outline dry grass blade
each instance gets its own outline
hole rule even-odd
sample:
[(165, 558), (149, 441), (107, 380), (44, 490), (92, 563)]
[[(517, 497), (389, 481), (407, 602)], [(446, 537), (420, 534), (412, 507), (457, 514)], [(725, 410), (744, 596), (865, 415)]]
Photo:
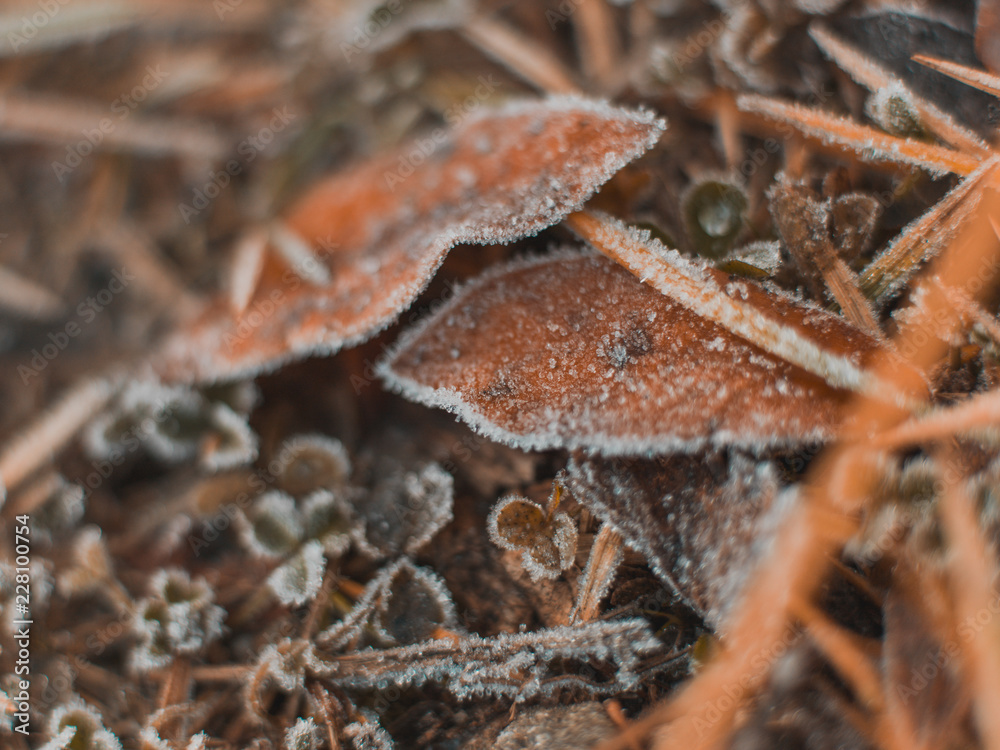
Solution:
[(1000, 713), (996, 709), (1000, 702), (1000, 623), (995, 615), (1000, 608), (998, 597), (996, 560), (980, 530), (974, 510), (974, 502), (961, 482), (946, 478), (946, 488), (941, 504), (941, 517), (950, 552), (948, 557), (951, 588), (955, 592), (956, 618), (966, 625), (966, 630), (960, 629), (960, 645), (966, 674), (973, 684), (976, 722), (986, 748), (1000, 748)]
[(863, 359), (878, 349), (877, 343), (839, 318), (805, 306), (789, 297), (766, 291), (751, 282), (733, 283), (726, 274), (683, 258), (643, 232), (611, 219), (587, 213), (577, 213), (567, 219), (568, 225), (580, 236), (609, 257), (620, 263), (643, 281), (687, 308), (773, 355), (823, 379), (833, 387), (890, 394), (864, 370)]
[(107, 376), (102, 378), (88, 379), (75, 385), (62, 395), (59, 401), (22, 432), (0, 452), (0, 489), (5, 494), (16, 487), (28, 476), (57, 453), (109, 400), (117, 390), (116, 377)]
[(570, 624), (585, 623), (593, 620), (598, 616), (600, 602), (608, 591), (623, 558), (623, 539), (611, 526), (604, 524), (601, 528), (593, 544), (578, 595), (575, 607), (570, 615)]
[(615, 19), (611, 8), (602, 0), (582, 0), (576, 10), (573, 18), (582, 66), (588, 77), (595, 79), (602, 89), (606, 89), (614, 80), (621, 66), (619, 46), (616, 37)]
[(46, 320), (54, 318), (61, 314), (64, 308), (59, 296), (48, 289), (24, 277), (5, 267), (0, 266), (0, 306), (17, 315), (38, 320)]
[[(858, 82), (873, 92), (893, 86), (901, 86), (898, 77), (839, 38), (821, 25), (814, 24), (810, 28), (810, 34), (823, 51)], [(945, 113), (926, 100), (907, 90), (907, 94), (923, 124), (940, 138), (965, 153), (981, 156), (990, 153), (990, 147), (975, 133), (961, 126)]]
[(939, 58), (919, 54), (913, 56), (913, 60), (926, 66), (994, 96), (1000, 97), (1000, 77), (987, 71), (980, 70)]
[(865, 651), (857, 638), (830, 621), (828, 617), (808, 601), (799, 601), (792, 604), (790, 613), (804, 624), (810, 637), (837, 670), (851, 686), (857, 695), (869, 710), (880, 712), (884, 709), (881, 678), (870, 657)]
[(934, 175), (954, 174), (965, 175), (972, 173), (980, 165), (981, 159), (976, 156), (919, 141), (895, 137), (869, 127), (858, 124), (847, 118), (829, 114), (819, 110), (758, 95), (742, 95), (737, 98), (737, 104), (742, 110), (758, 114), (791, 125), (806, 135), (824, 143), (853, 151), (868, 161), (881, 161), (919, 167)]
[(974, 208), (981, 192), (982, 185), (994, 179), (1000, 161), (995, 157), (986, 161), (923, 215), (904, 229), (862, 272), (860, 278), (861, 289), (869, 298), (877, 302), (884, 301), (897, 291), (907, 282), (926, 259), (932, 256), (957, 233), (960, 225)]
[(977, 395), (960, 404), (949, 408), (933, 410), (922, 416), (908, 421), (892, 429), (873, 438), (873, 444), (880, 448), (896, 449), (928, 442), (951, 440), (957, 434), (966, 433), (981, 429), (995, 428), (1000, 422), (1000, 392), (992, 391)]
[(30, 40), (30, 48), (34, 53), (56, 49), (84, 41), (95, 41), (139, 21), (143, 13), (128, 3), (116, 2), (96, 2), (79, 5), (65, 5), (47, 19), (45, 24), (30, 27), (34, 32), (29, 40), (24, 34), (27, 19), (33, 10), (37, 12), (38, 8), (27, 4), (20, 8), (14, 8), (0, 15), (0, 58), (17, 55)]
[(571, 74), (557, 57), (532, 43), (515, 29), (501, 22), (484, 17), (475, 17), (468, 20), (461, 30), (462, 34), (489, 57), (500, 63), (541, 91), (552, 94), (581, 94), (581, 88), (575, 83)]
[(76, 143), (82, 134), (96, 131), (102, 134), (98, 148), (105, 151), (125, 151), (151, 155), (176, 155), (214, 161), (224, 157), (229, 147), (227, 141), (209, 128), (189, 121), (158, 118), (146, 115), (117, 120), (109, 129), (108, 109), (90, 103), (49, 96), (7, 93), (0, 98), (0, 131), (3, 139), (40, 141), (59, 145)]

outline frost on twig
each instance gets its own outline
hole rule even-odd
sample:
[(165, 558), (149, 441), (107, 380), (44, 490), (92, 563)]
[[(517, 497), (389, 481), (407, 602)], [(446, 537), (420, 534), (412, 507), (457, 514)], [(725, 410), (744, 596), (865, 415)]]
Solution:
[(646, 621), (636, 620), (596, 622), (574, 627), (561, 627), (527, 633), (486, 638), (471, 636), (434, 640), (394, 649), (362, 651), (354, 654), (324, 657), (320, 675), (343, 688), (367, 690), (438, 683), (461, 700), (482, 696), (505, 697), (518, 701), (551, 696), (564, 688), (575, 692), (594, 696), (618, 693), (636, 688), (644, 672), (662, 667), (664, 663), (654, 658), (663, 648), (653, 636)]

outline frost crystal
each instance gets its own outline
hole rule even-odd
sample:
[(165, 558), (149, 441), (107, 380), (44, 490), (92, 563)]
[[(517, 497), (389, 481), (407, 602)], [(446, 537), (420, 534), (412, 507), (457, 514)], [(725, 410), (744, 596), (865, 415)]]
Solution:
[(491, 540), (501, 548), (522, 553), (522, 563), (532, 580), (556, 578), (562, 571), (571, 567), (575, 561), (577, 542), (577, 525), (566, 513), (556, 512), (550, 516), (542, 506), (518, 495), (512, 494), (500, 499), (494, 506), (487, 520), (487, 527)]
[(281, 491), (270, 491), (257, 498), (249, 509), (237, 517), (242, 539), (247, 548), (257, 555), (264, 557), (280, 557), (291, 553), (303, 539), (304, 527), (294, 499)]
[[(710, 446), (738, 446), (758, 450), (824, 439), (834, 433), (844, 396), (819, 378), (765, 352), (650, 288), (606, 258), (563, 253), (515, 264), (484, 274), (404, 338), (378, 370), (390, 387), (413, 400), (450, 410), (487, 437), (523, 449), (578, 448), (607, 455), (698, 451)], [(846, 324), (830, 325), (825, 315), (810, 325), (839, 337)], [(745, 282), (752, 299), (768, 297)], [(780, 299), (775, 311), (794, 306)], [(812, 310), (793, 310), (801, 318)]]
[(355, 750), (394, 750), (395, 745), (390, 736), (380, 725), (375, 714), (364, 709), (361, 713), (363, 717), (363, 721), (356, 721), (344, 727), (344, 736), (350, 739)]
[[(620, 168), (655, 144), (666, 124), (649, 112), (628, 110), (578, 98), (552, 98), (546, 101), (514, 103), (467, 119), (416, 170), (400, 170), (415, 146), (370, 161), (313, 187), (286, 216), (288, 228), (314, 245), (316, 262), (324, 265), (332, 282), (321, 287), (305, 281), (277, 257), (266, 259), (256, 292), (242, 313), (234, 318), (230, 301), (224, 297), (195, 324), (177, 333), (163, 348), (157, 367), (167, 378), (178, 381), (214, 381), (267, 370), (311, 354), (329, 354), (367, 339), (390, 324), (418, 296), (453, 245), (464, 243), (503, 243), (534, 234), (577, 209)], [(281, 306), (275, 307), (274, 294), (280, 294)]]
[(288, 605), (298, 606), (315, 597), (321, 587), (326, 564), (322, 544), (314, 540), (308, 542), (287, 561), (271, 573), (267, 580), (268, 585), (281, 602)]
[(163, 570), (155, 573), (150, 582), (151, 596), (137, 603), (136, 614), (132, 624), (139, 641), (132, 657), (134, 667), (142, 671), (165, 667), (178, 654), (195, 654), (222, 634), (222, 623), (226, 614), (224, 609), (214, 604), (214, 592), (204, 579), (190, 579), (183, 570)]

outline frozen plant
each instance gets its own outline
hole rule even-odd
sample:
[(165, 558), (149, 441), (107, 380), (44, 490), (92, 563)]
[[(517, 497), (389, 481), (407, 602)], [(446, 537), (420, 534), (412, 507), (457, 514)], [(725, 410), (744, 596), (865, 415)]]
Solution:
[(350, 645), (354, 648), (372, 645), (383, 647), (413, 644), (434, 638), (440, 629), (455, 631), (458, 627), (457, 615), (450, 595), (442, 579), (429, 569), (416, 566), (408, 559), (404, 558), (385, 568), (369, 583), (351, 611), (344, 619), (334, 624), (319, 637), (318, 642), (329, 648), (340, 650)]
[(555, 508), (560, 490), (557, 484), (547, 510), (537, 503), (515, 494), (510, 494), (497, 501), (488, 517), (487, 526), (491, 540), (498, 546), (504, 549), (521, 553), (522, 564), (533, 580), (558, 577), (561, 572), (571, 567), (575, 561), (577, 544), (577, 531), (576, 522), (564, 512), (556, 512)]
[(275, 476), (275, 483), (279, 488), (296, 497), (306, 494), (320, 488), (332, 489), (345, 486), (351, 474), (351, 463), (347, 452), (340, 440), (320, 434), (300, 434), (292, 437), (285, 441), (275, 460), (279, 468)]
[(245, 415), (239, 414), (223, 401), (209, 401), (202, 393), (184, 386), (167, 386), (155, 381), (131, 381), (104, 415), (92, 421), (84, 435), (84, 444), (92, 458), (117, 464), (141, 448), (155, 458), (166, 463), (177, 463), (198, 458), (205, 469), (214, 472), (246, 464), (257, 457), (257, 438), (250, 428)]
[(326, 564), (322, 546), (318, 541), (312, 540), (306, 543), (286, 561), (269, 575), (267, 584), (282, 603), (291, 606), (299, 606), (315, 597), (321, 588)]
[(52, 738), (38, 749), (40, 750), (121, 750), (121, 743), (113, 733), (104, 727), (100, 715), (92, 708), (77, 697), (70, 701), (55, 708), (50, 715), (48, 723), (48, 730)]
[(395, 745), (391, 737), (381, 726), (376, 715), (372, 712), (362, 709), (361, 718), (344, 727), (344, 734), (351, 742), (355, 750), (394, 750)]
[(284, 738), (284, 750), (319, 750), (321, 743), (319, 730), (312, 718), (300, 718), (296, 720), (295, 724), (286, 731)]
[(167, 666), (175, 655), (197, 653), (222, 634), (225, 610), (214, 603), (214, 591), (204, 579), (190, 579), (185, 571), (173, 569), (156, 572), (150, 582), (151, 596), (137, 603), (133, 627), (139, 641), (132, 655), (132, 665), (141, 672)]
[(357, 501), (356, 508), (365, 520), (365, 551), (375, 557), (391, 557), (414, 554), (420, 549), (452, 519), (453, 493), (453, 477), (435, 462), (414, 470), (406, 470), (394, 466), (376, 479), (373, 488)]

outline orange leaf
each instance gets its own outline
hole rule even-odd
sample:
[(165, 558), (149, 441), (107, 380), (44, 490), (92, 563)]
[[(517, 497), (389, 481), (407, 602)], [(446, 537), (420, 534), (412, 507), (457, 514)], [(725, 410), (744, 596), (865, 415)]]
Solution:
[[(601, 257), (564, 253), (486, 273), (406, 337), (379, 370), (390, 386), (413, 400), (449, 409), (490, 438), (526, 449), (579, 448), (608, 455), (697, 451), (707, 446), (739, 446), (756, 450), (829, 438), (836, 426), (844, 394), (819, 378), (770, 354), (645, 285), (616, 264)], [(843, 323), (855, 337), (866, 338)]]
[(653, 145), (666, 125), (647, 111), (635, 112), (577, 98), (556, 98), (541, 102), (518, 103), (467, 121), (451, 132), (440, 129), (398, 153), (376, 159), (315, 185), (290, 211), (285, 221), (293, 233), (319, 249), (315, 259), (323, 274), (299, 272), (279, 257), (267, 257), (251, 302), (234, 318), (232, 303), (221, 298), (198, 322), (169, 339), (157, 367), (164, 377), (175, 380), (212, 381), (271, 370), (289, 360), (333, 352), (365, 340), (390, 324), (426, 285), (450, 248), (459, 243), (502, 243), (536, 233), (580, 206), (614, 173)]

